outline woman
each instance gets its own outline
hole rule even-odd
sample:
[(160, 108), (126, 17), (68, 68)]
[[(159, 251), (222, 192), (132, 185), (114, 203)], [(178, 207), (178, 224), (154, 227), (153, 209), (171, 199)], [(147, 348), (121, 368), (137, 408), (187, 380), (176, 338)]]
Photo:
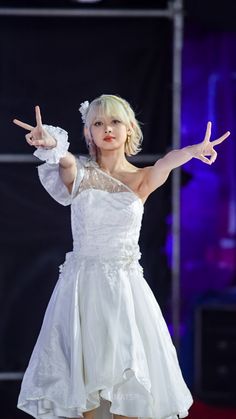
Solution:
[(38, 167), (39, 178), (44, 187), (55, 200), (63, 205), (71, 205), (71, 217), (73, 241), (73, 250), (66, 254), (65, 262), (60, 267), (60, 274), (46, 311), (41, 329), (22, 382), (17, 407), (37, 418), (75, 418), (98, 419), (127, 417), (138, 418), (174, 419), (186, 417), (193, 400), (181, 374), (176, 352), (158, 304), (143, 275), (143, 269), (139, 262), (141, 255), (138, 243), (144, 209), (144, 203), (150, 194), (165, 182), (173, 169), (195, 158), (212, 165), (218, 155), (213, 147), (229, 137), (229, 132), (210, 143), (211, 123), (208, 123), (205, 138), (201, 143), (170, 152), (151, 166), (139, 168), (128, 162), (125, 156), (137, 154), (141, 150), (142, 133), (134, 113), (128, 102), (118, 96), (103, 95), (90, 103), (84, 101), (80, 109), (84, 125), (85, 140), (89, 148), (89, 157), (82, 156), (76, 157), (68, 151), (67, 133), (62, 129), (42, 124), (40, 109), (36, 107), (36, 127), (14, 120), (16, 124), (29, 131), (26, 137), (28, 143), (38, 149), (33, 154), (47, 162)]

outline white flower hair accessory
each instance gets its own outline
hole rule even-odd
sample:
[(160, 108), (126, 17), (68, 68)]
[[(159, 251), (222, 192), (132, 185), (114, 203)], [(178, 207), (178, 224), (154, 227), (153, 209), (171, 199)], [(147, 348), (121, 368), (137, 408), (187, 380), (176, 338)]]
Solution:
[(79, 109), (83, 123), (85, 123), (86, 119), (86, 117), (88, 110), (89, 106), (89, 102), (87, 101), (85, 101), (80, 104), (81, 105)]

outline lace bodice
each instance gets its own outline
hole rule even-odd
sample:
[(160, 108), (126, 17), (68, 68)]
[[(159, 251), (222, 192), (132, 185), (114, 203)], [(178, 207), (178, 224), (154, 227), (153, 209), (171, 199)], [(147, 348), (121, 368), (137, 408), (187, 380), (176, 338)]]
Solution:
[(55, 200), (63, 205), (71, 205), (71, 221), (73, 241), (73, 249), (80, 256), (94, 258), (109, 258), (117, 258), (131, 255), (139, 259), (141, 255), (138, 243), (144, 207), (141, 198), (136, 195), (128, 186), (104, 172), (95, 161), (88, 157), (84, 156), (76, 157), (77, 171), (76, 177), (74, 181), (71, 194), (61, 180), (59, 173), (59, 165), (44, 163), (38, 167), (39, 176), (42, 184), (45, 188)]

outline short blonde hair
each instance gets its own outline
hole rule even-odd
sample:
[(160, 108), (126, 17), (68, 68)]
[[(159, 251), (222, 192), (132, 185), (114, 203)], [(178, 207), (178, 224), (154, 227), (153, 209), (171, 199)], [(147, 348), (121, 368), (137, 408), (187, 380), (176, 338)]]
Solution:
[(99, 97), (93, 100), (90, 104), (87, 112), (85, 118), (85, 123), (84, 136), (88, 147), (90, 141), (89, 134), (90, 128), (96, 116), (99, 114), (100, 117), (104, 116), (117, 118), (129, 128), (131, 132), (130, 136), (128, 136), (126, 141), (124, 150), (126, 155), (130, 156), (139, 153), (141, 150), (141, 144), (143, 140), (143, 134), (140, 127), (140, 122), (136, 119), (135, 114), (129, 103), (124, 99), (119, 96), (113, 95), (104, 94)]

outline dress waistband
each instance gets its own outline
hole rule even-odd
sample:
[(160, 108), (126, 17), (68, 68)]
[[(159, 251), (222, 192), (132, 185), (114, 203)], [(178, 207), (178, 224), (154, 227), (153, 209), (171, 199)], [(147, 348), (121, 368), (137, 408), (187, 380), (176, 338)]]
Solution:
[(59, 270), (61, 273), (63, 269), (72, 259), (78, 268), (81, 263), (87, 263), (91, 266), (93, 265), (100, 264), (107, 267), (107, 269), (112, 269), (130, 267), (133, 263), (137, 266), (143, 271), (142, 267), (138, 261), (142, 255), (139, 249), (136, 249), (132, 251), (126, 249), (126, 251), (118, 254), (116, 253), (111, 256), (110, 254), (97, 254), (97, 255), (85, 253), (79, 251), (75, 248), (71, 251), (66, 253), (65, 259), (63, 263), (59, 266)]
[(102, 262), (107, 261), (107, 262), (112, 261), (116, 261), (120, 260), (129, 262), (127, 261), (139, 260), (142, 255), (139, 246), (135, 247), (131, 247), (115, 248), (110, 247), (106, 248), (93, 248), (93, 249), (74, 247), (73, 252), (76, 258), (83, 259), (102, 261)]

